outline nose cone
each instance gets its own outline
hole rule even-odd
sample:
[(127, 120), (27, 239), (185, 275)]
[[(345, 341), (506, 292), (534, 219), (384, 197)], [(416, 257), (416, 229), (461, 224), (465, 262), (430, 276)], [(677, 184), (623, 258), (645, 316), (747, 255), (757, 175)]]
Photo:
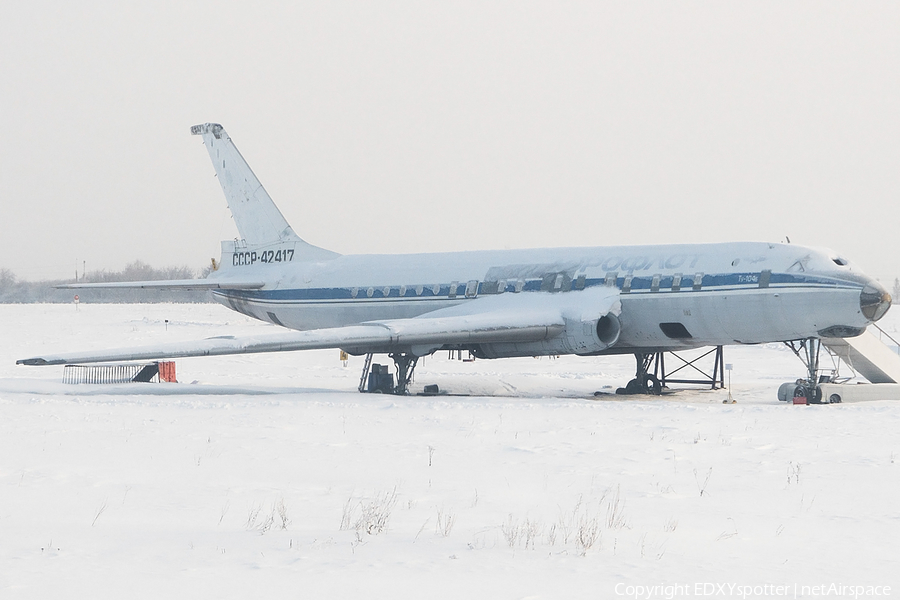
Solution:
[(871, 280), (863, 289), (860, 295), (860, 305), (863, 315), (869, 320), (874, 322), (883, 317), (891, 305), (892, 301), (891, 295), (887, 291), (879, 282)]

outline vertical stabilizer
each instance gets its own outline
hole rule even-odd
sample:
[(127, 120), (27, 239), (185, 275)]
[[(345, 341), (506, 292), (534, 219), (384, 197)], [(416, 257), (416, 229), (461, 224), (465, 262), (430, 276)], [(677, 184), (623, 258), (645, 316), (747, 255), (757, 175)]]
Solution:
[(247, 245), (256, 246), (289, 243), (297, 250), (297, 258), (312, 260), (332, 258), (338, 254), (308, 244), (296, 235), (221, 125), (213, 123), (191, 126), (191, 133), (202, 137), (211, 159), (239, 233)]

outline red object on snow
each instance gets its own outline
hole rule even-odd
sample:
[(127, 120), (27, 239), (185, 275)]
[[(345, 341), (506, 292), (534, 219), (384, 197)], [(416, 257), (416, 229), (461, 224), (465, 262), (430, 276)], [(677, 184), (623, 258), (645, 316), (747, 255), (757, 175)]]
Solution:
[(166, 361), (158, 363), (160, 381), (175, 383), (177, 382), (176, 377), (175, 361)]

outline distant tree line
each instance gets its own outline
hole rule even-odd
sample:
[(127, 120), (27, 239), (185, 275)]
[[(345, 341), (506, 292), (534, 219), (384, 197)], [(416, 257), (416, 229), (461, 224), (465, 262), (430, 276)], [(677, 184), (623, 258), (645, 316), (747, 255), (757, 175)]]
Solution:
[[(55, 285), (75, 283), (74, 279), (40, 281), (32, 282), (19, 279), (8, 269), (2, 268), (0, 272), (0, 303), (71, 303), (77, 293), (81, 302), (88, 303), (201, 303), (210, 302), (209, 293), (205, 291), (156, 290), (144, 289), (104, 289), (94, 290), (54, 289)], [(77, 282), (91, 283), (131, 281), (149, 281), (179, 279), (191, 279), (205, 277), (209, 272), (209, 268), (199, 271), (186, 267), (172, 267), (157, 269), (141, 261), (134, 261), (120, 271), (101, 270), (87, 273)]]

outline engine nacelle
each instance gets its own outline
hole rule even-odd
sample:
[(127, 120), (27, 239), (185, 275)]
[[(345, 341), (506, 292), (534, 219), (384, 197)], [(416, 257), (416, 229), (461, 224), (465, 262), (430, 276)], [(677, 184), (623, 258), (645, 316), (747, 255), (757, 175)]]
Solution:
[(594, 320), (585, 320), (565, 319), (566, 326), (563, 333), (553, 338), (537, 342), (480, 344), (474, 354), (479, 358), (500, 358), (571, 354), (590, 354), (600, 352), (614, 345), (618, 340), (621, 329), (620, 322), (617, 316), (611, 312)]

